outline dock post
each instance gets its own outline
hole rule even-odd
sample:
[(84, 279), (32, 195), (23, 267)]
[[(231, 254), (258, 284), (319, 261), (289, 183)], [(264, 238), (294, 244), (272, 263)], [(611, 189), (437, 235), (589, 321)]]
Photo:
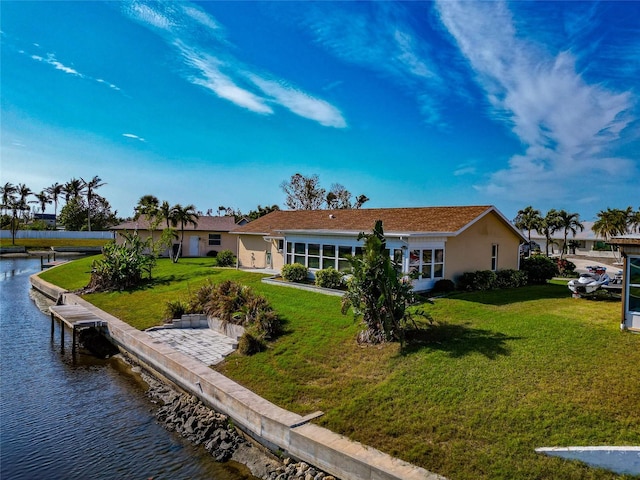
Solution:
[(55, 318), (53, 313), (51, 313), (51, 339), (53, 342), (54, 338), (54, 324)]
[(72, 328), (72, 356), (75, 356), (76, 350), (76, 329), (75, 324)]
[(61, 337), (61, 351), (64, 352), (64, 322), (61, 321), (60, 325)]

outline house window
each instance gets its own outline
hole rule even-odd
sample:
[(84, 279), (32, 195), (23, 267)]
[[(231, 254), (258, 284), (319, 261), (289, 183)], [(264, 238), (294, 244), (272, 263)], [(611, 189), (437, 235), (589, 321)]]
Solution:
[(322, 245), (322, 269), (326, 269), (330, 267), (336, 268), (336, 245)]
[(320, 244), (308, 244), (308, 262), (307, 266), (309, 268), (320, 269)]
[(338, 271), (346, 271), (350, 269), (350, 264), (346, 257), (352, 255), (352, 246), (338, 246)]
[(295, 243), (294, 246), (294, 259), (293, 263), (298, 263), (306, 266), (306, 244), (304, 243)]
[(640, 312), (640, 257), (628, 255), (628, 273), (629, 281), (628, 285), (629, 291), (627, 295), (628, 301), (628, 312)]
[(498, 268), (498, 247), (497, 243), (492, 245), (491, 260), (491, 270), (495, 272)]
[(286, 263), (288, 264), (292, 264), (293, 262), (293, 243), (291, 242), (287, 242), (286, 245)]
[(429, 249), (416, 249), (410, 251), (409, 260), (409, 273), (415, 278), (429, 279), (442, 278), (444, 274), (444, 250), (428, 248)]
[(209, 234), (208, 237), (208, 245), (211, 246), (220, 246), (221, 244), (221, 234)]
[(282, 252), (284, 248), (284, 241), (283, 239), (279, 239), (277, 243), (277, 248), (279, 252)]

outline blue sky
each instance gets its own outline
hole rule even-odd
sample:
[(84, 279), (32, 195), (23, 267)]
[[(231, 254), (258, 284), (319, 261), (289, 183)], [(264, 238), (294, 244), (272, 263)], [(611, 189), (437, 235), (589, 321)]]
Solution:
[(495, 204), (509, 219), (528, 204), (544, 211), (554, 207), (580, 213), (583, 220), (592, 220), (600, 209), (640, 207), (640, 2), (444, 2), (1, 2), (1, 182), (26, 183), (34, 192), (74, 177), (101, 177), (107, 184), (98, 190), (122, 216), (129, 216), (141, 195), (152, 194), (171, 203), (193, 204), (203, 212), (224, 205), (247, 212), (259, 205), (285, 204), (281, 183), (295, 173), (317, 174), (324, 189), (339, 182), (355, 195), (367, 194), (369, 207)]

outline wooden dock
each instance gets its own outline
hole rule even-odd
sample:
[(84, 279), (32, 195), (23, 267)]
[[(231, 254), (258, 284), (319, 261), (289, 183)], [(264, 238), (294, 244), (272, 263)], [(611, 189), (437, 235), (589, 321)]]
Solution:
[(80, 305), (57, 305), (49, 307), (51, 315), (51, 334), (52, 340), (54, 333), (54, 324), (56, 319), (60, 320), (61, 342), (62, 349), (64, 350), (64, 336), (65, 326), (72, 330), (72, 353), (75, 355), (77, 339), (77, 331), (84, 328), (93, 328), (106, 326), (107, 322), (99, 318), (84, 307)]

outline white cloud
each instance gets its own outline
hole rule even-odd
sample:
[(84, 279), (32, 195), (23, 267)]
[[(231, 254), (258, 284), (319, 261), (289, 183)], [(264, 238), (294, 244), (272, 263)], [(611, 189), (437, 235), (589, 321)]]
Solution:
[[(88, 80), (92, 80), (98, 83), (103, 84), (114, 90), (118, 91), (122, 90), (117, 86), (100, 78), (94, 78), (80, 72), (74, 68), (68, 66), (59, 61), (53, 53), (49, 53), (44, 57), (36, 54), (30, 55), (30, 58), (36, 61), (48, 64), (54, 67), (55, 69), (80, 78)], [(27, 53), (23, 51), (19, 52), (23, 54)]]
[(337, 108), (325, 101), (313, 97), (297, 89), (280, 82), (265, 79), (253, 74), (249, 74), (248, 77), (260, 90), (271, 98), (278, 104), (288, 109), (292, 112), (302, 117), (316, 121), (324, 126), (339, 128), (343, 128), (347, 126), (346, 122), (341, 113)]
[(146, 141), (144, 138), (140, 137), (137, 135), (129, 133), (123, 133), (122, 136), (129, 138), (138, 140), (142, 142), (146, 143)]
[(590, 188), (589, 182), (597, 185), (603, 176), (626, 169), (629, 173), (635, 170), (634, 163), (626, 159), (608, 155), (608, 151), (632, 120), (631, 111), (634, 104), (631, 92), (614, 92), (599, 84), (590, 84), (576, 70), (576, 58), (569, 49), (552, 54), (532, 39), (522, 38), (516, 30), (517, 23), (503, 2), (456, 2), (443, 0), (436, 4), (441, 20), (453, 37), (475, 75), (491, 106), (490, 115), (495, 119), (508, 125), (525, 146), (525, 153), (511, 157), (507, 168), (494, 173), (485, 184), (476, 187), (490, 194), (497, 194), (516, 199), (525, 193), (532, 198), (544, 198), (550, 194), (563, 196), (587, 194)]
[[(162, 29), (161, 34), (169, 44), (178, 51), (185, 64), (191, 71), (184, 76), (191, 82), (206, 89), (220, 98), (231, 102), (240, 107), (259, 114), (268, 115), (274, 114), (273, 105), (278, 105), (301, 117), (315, 121), (321, 125), (342, 128), (346, 126), (346, 122), (338, 109), (326, 101), (314, 97), (299, 89), (288, 86), (288, 82), (279, 79), (265, 80), (272, 75), (256, 74), (257, 67), (244, 64), (241, 60), (229, 52), (229, 46), (224, 35), (224, 29), (213, 17), (194, 4), (165, 2), (143, 3), (137, 1), (122, 7), (122, 11), (131, 18), (153, 29)], [(204, 32), (207, 41), (202, 43), (198, 37)]]

